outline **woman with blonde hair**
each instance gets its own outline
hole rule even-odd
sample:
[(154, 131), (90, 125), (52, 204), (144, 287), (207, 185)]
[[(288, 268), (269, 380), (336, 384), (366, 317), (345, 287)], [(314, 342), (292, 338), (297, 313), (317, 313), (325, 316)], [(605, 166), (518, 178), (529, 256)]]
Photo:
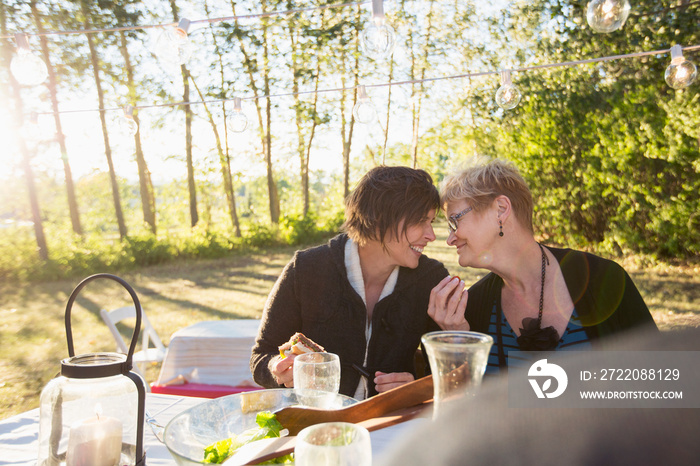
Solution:
[(448, 220), (449, 232), (447, 243), (456, 247), (460, 266), (486, 269), (491, 272), (466, 291), (458, 277), (447, 277), (432, 290), (428, 313), (443, 329), (471, 330), (491, 334), (494, 340), (487, 371), (492, 373), (507, 365), (509, 350), (532, 351), (541, 350), (586, 349), (596, 345), (599, 339), (638, 327), (656, 328), (653, 318), (629, 275), (617, 263), (585, 252), (544, 246), (535, 240), (532, 221), (533, 201), (529, 188), (513, 164), (499, 159), (477, 164), (447, 177), (442, 183), (441, 202)]

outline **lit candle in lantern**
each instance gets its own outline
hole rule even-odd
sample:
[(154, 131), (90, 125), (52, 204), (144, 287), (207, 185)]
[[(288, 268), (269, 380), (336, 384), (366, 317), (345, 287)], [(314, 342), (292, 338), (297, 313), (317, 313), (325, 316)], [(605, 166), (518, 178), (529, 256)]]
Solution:
[(118, 466), (122, 447), (122, 424), (120, 420), (112, 417), (101, 416), (101, 406), (99, 402), (95, 407), (96, 417), (80, 421), (71, 426), (66, 459), (66, 466)]

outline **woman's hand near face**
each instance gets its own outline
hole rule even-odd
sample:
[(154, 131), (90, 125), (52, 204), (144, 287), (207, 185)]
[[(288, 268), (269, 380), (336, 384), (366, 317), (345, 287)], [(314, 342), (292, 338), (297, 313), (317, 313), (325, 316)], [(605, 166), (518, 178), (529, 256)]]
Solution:
[(376, 386), (377, 392), (381, 393), (405, 384), (414, 380), (414, 376), (410, 373), (406, 372), (388, 373), (377, 371), (375, 374), (374, 382)]
[(444, 330), (469, 330), (470, 327), (464, 316), (468, 298), (468, 292), (463, 281), (457, 277), (453, 277), (447, 276), (431, 290), (428, 311), (429, 316)]
[(271, 372), (277, 382), (289, 388), (294, 386), (293, 375), (293, 362), (296, 356), (294, 353), (285, 358), (279, 357), (272, 363)]

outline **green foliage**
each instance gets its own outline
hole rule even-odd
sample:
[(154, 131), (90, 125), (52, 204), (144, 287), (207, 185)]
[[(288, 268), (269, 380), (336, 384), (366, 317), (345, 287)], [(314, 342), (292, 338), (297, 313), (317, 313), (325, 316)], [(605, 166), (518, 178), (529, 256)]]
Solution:
[(119, 240), (115, 234), (110, 240), (100, 231), (81, 237), (54, 226), (49, 226), (47, 233), (50, 255), (49, 261), (42, 263), (36, 252), (36, 245), (31, 228), (26, 226), (0, 229), (0, 280), (18, 282), (52, 280), (61, 278), (84, 276), (100, 272), (118, 272), (175, 261), (201, 258), (210, 259), (224, 257), (249, 248), (266, 248), (282, 246), (287, 244), (295, 246), (317, 244), (336, 234), (343, 219), (341, 211), (326, 220), (325, 224), (320, 224), (316, 216), (290, 215), (283, 220), (281, 227), (256, 222), (249, 224), (241, 238), (236, 238), (230, 230), (219, 231), (202, 226), (180, 231), (172, 230), (157, 236), (145, 231)]
[(123, 242), (123, 250), (126, 256), (133, 259), (132, 264), (136, 266), (146, 266), (160, 264), (169, 261), (174, 255), (175, 249), (173, 245), (166, 241), (158, 241), (158, 238), (152, 234), (142, 234), (144, 235), (126, 237)]
[[(677, 92), (667, 86), (663, 77), (670, 58), (665, 54), (641, 59), (615, 60), (578, 66), (546, 69), (519, 74), (514, 79), (524, 95), (520, 106), (508, 113), (497, 110), (481, 115), (487, 123), (478, 132), (496, 134), (492, 153), (514, 161), (528, 182), (535, 198), (536, 231), (550, 241), (573, 246), (601, 248), (616, 252), (631, 251), (667, 257), (691, 257), (698, 254), (700, 239), (697, 211), (700, 207), (699, 133), (700, 121), (698, 84)], [(654, 2), (638, 2), (634, 9), (642, 14), (630, 17), (622, 29), (609, 34), (594, 34), (586, 24), (585, 3), (562, 0), (541, 0), (518, 5), (507, 13), (511, 16), (498, 25), (504, 33), (518, 38), (514, 56), (520, 60), (518, 53), (528, 43), (528, 65), (561, 62), (635, 52), (667, 49), (673, 44), (696, 44), (700, 38), (697, 27), (699, 6), (693, 3), (674, 9), (666, 9)]]
[(244, 243), (249, 246), (258, 247), (266, 247), (280, 244), (280, 240), (278, 236), (278, 228), (268, 224), (258, 223), (254, 223), (249, 226), (247, 233), (244, 236)]
[(284, 216), (280, 224), (280, 229), (285, 242), (291, 245), (311, 244), (320, 242), (327, 237), (328, 233), (325, 228), (320, 227), (317, 215), (310, 211), (306, 216), (300, 214)]

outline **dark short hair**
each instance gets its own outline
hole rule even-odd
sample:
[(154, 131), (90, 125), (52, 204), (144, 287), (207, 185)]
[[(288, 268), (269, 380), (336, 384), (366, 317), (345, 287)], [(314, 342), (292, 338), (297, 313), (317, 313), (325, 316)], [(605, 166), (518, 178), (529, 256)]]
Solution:
[[(354, 190), (347, 198), (345, 204), (345, 221), (342, 228), (346, 231), (351, 239), (361, 245), (370, 240), (377, 240), (384, 245), (387, 234), (396, 239), (405, 234), (407, 229), (424, 221), (430, 210), (440, 208), (440, 200), (439, 193), (430, 175), (423, 170), (400, 166), (378, 166), (367, 172), (359, 182)], [(401, 232), (399, 230), (399, 224), (404, 221)]]

